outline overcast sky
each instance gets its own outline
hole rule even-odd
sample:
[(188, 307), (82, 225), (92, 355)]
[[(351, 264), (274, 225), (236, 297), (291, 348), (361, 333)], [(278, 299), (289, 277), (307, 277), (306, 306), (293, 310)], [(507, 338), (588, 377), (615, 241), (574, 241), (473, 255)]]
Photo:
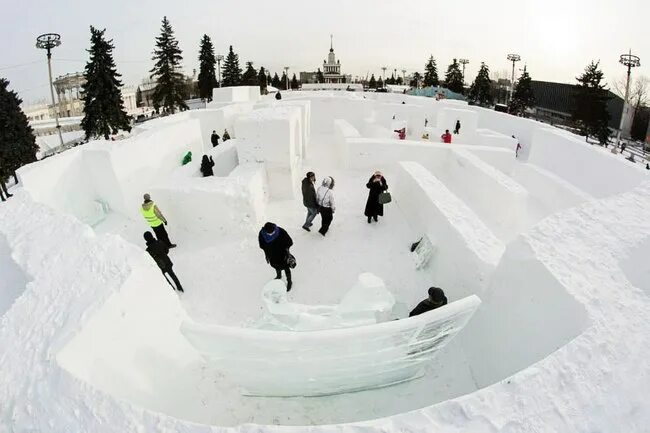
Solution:
[(150, 57), (163, 15), (167, 15), (183, 50), (185, 72), (189, 74), (196, 68), (199, 40), (204, 33), (211, 37), (218, 53), (225, 53), (231, 43), (240, 57), (241, 65), (250, 60), (275, 72), (288, 65), (291, 73), (317, 69), (329, 51), (329, 35), (334, 33), (334, 47), (344, 73), (354, 75), (381, 74), (381, 67), (422, 71), (429, 54), (436, 58), (441, 76), (453, 57), (470, 59), (466, 72), (467, 81), (473, 80), (481, 61), (487, 62), (492, 72), (510, 70), (506, 55), (511, 52), (520, 54), (533, 79), (571, 83), (589, 61), (599, 59), (608, 82), (624, 76), (624, 67), (618, 64), (619, 55), (630, 48), (641, 57), (642, 67), (633, 73), (650, 76), (646, 66), (650, 60), (650, 0), (508, 0), (494, 1), (446, 0), (342, 0), (314, 1), (158, 0), (20, 0), (4, 2), (0, 19), (0, 76), (11, 80), (10, 86), (28, 103), (48, 96), (46, 54), (34, 47), (36, 35), (48, 32), (61, 33), (63, 44), (53, 52), (53, 76), (83, 70), (87, 54), (90, 24), (105, 29), (115, 45), (114, 54), (125, 84), (135, 85), (147, 76), (152, 64)]

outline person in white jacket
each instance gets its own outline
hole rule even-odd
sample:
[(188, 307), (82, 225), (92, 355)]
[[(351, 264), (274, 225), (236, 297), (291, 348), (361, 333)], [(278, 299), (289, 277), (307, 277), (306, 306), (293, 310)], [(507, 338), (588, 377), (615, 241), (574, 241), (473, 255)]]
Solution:
[(318, 230), (321, 235), (325, 236), (333, 219), (333, 215), (335, 211), (335, 205), (333, 189), (334, 187), (334, 179), (330, 176), (328, 176), (323, 179), (321, 186), (317, 189), (317, 205), (318, 203), (321, 217), (321, 228)]

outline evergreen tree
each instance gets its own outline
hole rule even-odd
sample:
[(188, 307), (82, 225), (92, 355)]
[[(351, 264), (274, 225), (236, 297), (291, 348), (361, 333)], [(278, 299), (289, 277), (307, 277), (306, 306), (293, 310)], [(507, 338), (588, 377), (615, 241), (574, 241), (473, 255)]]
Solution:
[(422, 81), (422, 77), (420, 73), (419, 72), (415, 72), (412, 79), (409, 84), (410, 86), (414, 88), (418, 88), (419, 87), (419, 83)]
[(112, 53), (113, 48), (112, 41), (104, 38), (105, 30), (98, 30), (91, 26), (91, 44), (88, 52), (90, 56), (89, 61), (85, 64), (84, 77), (86, 81), (82, 86), (82, 99), (84, 103), (84, 117), (81, 122), (81, 127), (85, 133), (85, 138), (102, 136), (107, 140), (110, 134), (115, 134), (121, 129), (131, 131), (129, 118), (126, 113), (120, 89), (123, 83), (118, 79), (121, 75), (117, 72)]
[(15, 92), (8, 89), (9, 81), (0, 77), (0, 182), (5, 182), (17, 169), (26, 164), (36, 161), (36, 153), (38, 150), (32, 128), (29, 124), (28, 120), (20, 106), (22, 101)]
[(139, 86), (136, 90), (136, 105), (137, 107), (141, 107), (143, 105), (142, 92)]
[(318, 67), (317, 74), (317, 83), (324, 83), (325, 81), (323, 72)]
[(437, 86), (439, 85), (439, 79), (438, 75), (436, 62), (432, 55), (428, 61), (425, 66), (425, 72), (423, 84), (424, 87)]
[(283, 72), (282, 76), (280, 80), (279, 88), (282, 90), (287, 90), (287, 85), (288, 79), (286, 73), (287, 72)]
[(382, 79), (382, 77), (379, 77), (377, 81), (377, 88), (379, 89), (384, 87), (384, 83)]
[(161, 35), (156, 38), (156, 46), (152, 58), (155, 62), (154, 67), (150, 70), (151, 74), (150, 78), (156, 78), (156, 85), (152, 97), (154, 108), (157, 110), (162, 107), (164, 111), (168, 111), (173, 114), (177, 108), (181, 110), (189, 108), (184, 102), (183, 95), (185, 88), (185, 81), (181, 70), (182, 52), (179, 47), (172, 28), (165, 15), (162, 21)]
[(253, 62), (246, 62), (246, 69), (243, 74), (241, 78), (241, 84), (248, 86), (254, 86), (259, 84), (258, 73), (253, 66)]
[(372, 89), (376, 89), (377, 85), (377, 82), (374, 76), (374, 74), (372, 74), (368, 84), (368, 87)]
[(225, 59), (223, 71), (223, 86), (238, 86), (242, 85), (242, 71), (239, 65), (239, 59), (238, 55), (234, 53), (232, 45), (229, 48), (229, 52)]
[(269, 83), (267, 75), (267, 73), (264, 67), (262, 66), (259, 71), (258, 76), (258, 84), (260, 87), (260, 91), (262, 94), (266, 94), (267, 92), (266, 90)]
[(299, 87), (299, 83), (297, 79), (295, 72), (292, 77), (290, 85), (292, 90), (297, 90)]
[(464, 93), (464, 88), (462, 72), (456, 59), (454, 57), (452, 64), (449, 65), (445, 76), (445, 87), (454, 92), (462, 94)]
[(478, 74), (469, 90), (469, 99), (481, 105), (488, 105), (492, 104), (493, 100), (491, 81), (489, 77), (489, 67), (482, 61)]
[(216, 60), (214, 52), (214, 48), (210, 37), (204, 34), (200, 43), (199, 60), (199, 70), (198, 81), (199, 97), (209, 102), (212, 101), (212, 96), (213, 90), (217, 85), (218, 83), (215, 70)]
[(276, 88), (276, 89), (280, 89), (281, 85), (280, 78), (279, 78), (277, 73), (275, 73), (271, 81), (272, 86)]
[(579, 84), (576, 87), (574, 95), (575, 102), (573, 114), (573, 119), (578, 125), (582, 134), (587, 138), (590, 136), (596, 136), (601, 143), (606, 143), (609, 135), (608, 125), (610, 117), (607, 107), (608, 101), (610, 98), (604, 80), (604, 74), (599, 68), (599, 62), (592, 62), (585, 69), (584, 73), (580, 76), (576, 78)]
[(531, 78), (524, 66), (524, 71), (517, 81), (511, 102), (510, 101), (509, 112), (516, 115), (522, 115), (527, 108), (531, 108), (535, 106), (535, 100), (531, 84)]
[(396, 84), (399, 85), (405, 84), (403, 82), (403, 77), (399, 76), (398, 76), (396, 80)]
[(267, 81), (266, 79), (267, 86), (269, 85), (273, 85), (272, 82), (272, 77), (269, 71), (267, 71)]
[(394, 85), (396, 84), (396, 80), (394, 74), (391, 74), (391, 78), (390, 76), (386, 81), (386, 84), (389, 85)]

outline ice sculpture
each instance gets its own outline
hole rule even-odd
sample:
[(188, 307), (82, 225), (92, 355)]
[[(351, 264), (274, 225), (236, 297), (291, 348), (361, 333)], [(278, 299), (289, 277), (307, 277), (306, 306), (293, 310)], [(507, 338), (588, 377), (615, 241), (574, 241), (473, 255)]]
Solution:
[[(368, 314), (388, 307), (395, 300), (384, 296), (375, 276), (361, 275), (360, 281), (339, 306), (314, 307), (284, 302), (278, 287), (270, 285), (265, 288), (265, 294), (272, 303), (269, 307), (280, 323), (287, 327), (321, 328), (317, 330), (284, 331), (205, 325), (187, 321), (181, 325), (181, 332), (203, 357), (231, 380), (241, 386), (243, 394), (258, 396), (322, 396), (389, 386), (422, 376), (424, 367), (467, 323), (481, 302), (477, 296), (473, 295), (416, 317), (376, 323), (376, 316)], [(322, 329), (340, 320), (361, 323), (368, 320), (374, 323), (344, 328)], [(360, 303), (364, 299), (356, 290), (375, 294), (365, 307)]]

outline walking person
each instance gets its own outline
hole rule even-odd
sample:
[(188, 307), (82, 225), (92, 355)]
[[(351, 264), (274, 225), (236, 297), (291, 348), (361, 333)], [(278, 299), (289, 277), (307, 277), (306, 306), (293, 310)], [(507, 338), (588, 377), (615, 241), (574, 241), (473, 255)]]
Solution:
[[(258, 239), (260, 248), (264, 251), (266, 260), (276, 271), (276, 279), (281, 279), (281, 273), (284, 269), (287, 280), (287, 291), (290, 291), (292, 287), (291, 263), (290, 262), (293, 257), (290, 253), (289, 249), (293, 245), (293, 241), (287, 232), (282, 228), (271, 222), (267, 222), (259, 232)], [(295, 258), (293, 266), (295, 268)]]
[(316, 180), (315, 173), (310, 171), (302, 181), (302, 190), (303, 204), (307, 209), (307, 214), (305, 222), (302, 227), (304, 230), (309, 231), (314, 219), (318, 213), (318, 206), (316, 196), (316, 192), (314, 184)]
[(461, 128), (461, 124), (459, 120), (458, 119), (455, 125), (455, 128), (453, 132), (455, 134), (459, 134)]
[[(153, 258), (168, 282), (174, 290), (183, 293), (184, 291), (180, 282), (173, 270), (173, 264), (168, 255), (170, 249), (163, 242), (156, 240), (151, 232), (148, 231), (144, 233), (144, 238), (146, 242), (146, 250), (151, 256)], [(174, 281), (174, 286), (167, 278), (167, 274)]]
[(200, 170), (204, 177), (214, 176), (213, 169), (213, 168), (215, 164), (211, 155), (209, 158), (207, 155), (203, 155)]
[(216, 132), (214, 129), (211, 135), (211, 142), (214, 148), (215, 147), (219, 145), (219, 139), (221, 138)]
[(372, 219), (377, 222), (379, 216), (383, 216), (383, 204), (379, 202), (379, 198), (380, 194), (388, 189), (387, 182), (380, 171), (375, 171), (367, 183), (366, 186), (369, 190), (368, 198), (366, 204), (364, 213), (367, 218), (367, 222), (370, 224)]
[(334, 186), (334, 179), (330, 176), (324, 178), (321, 185), (317, 191), (317, 202), (319, 207), (319, 211), (321, 215), (321, 227), (318, 232), (322, 235), (325, 236), (331, 224), (335, 210), (335, 206), (333, 190)]
[(169, 248), (173, 248), (177, 246), (176, 244), (172, 244), (169, 238), (166, 230), (164, 226), (167, 225), (167, 221), (151, 198), (148, 193), (144, 195), (144, 201), (141, 207), (141, 213), (156, 235), (157, 239)]

